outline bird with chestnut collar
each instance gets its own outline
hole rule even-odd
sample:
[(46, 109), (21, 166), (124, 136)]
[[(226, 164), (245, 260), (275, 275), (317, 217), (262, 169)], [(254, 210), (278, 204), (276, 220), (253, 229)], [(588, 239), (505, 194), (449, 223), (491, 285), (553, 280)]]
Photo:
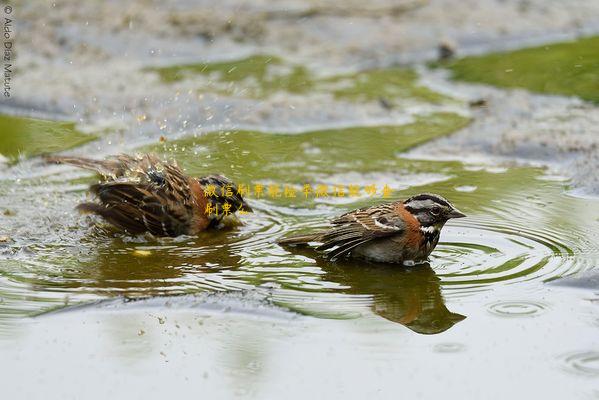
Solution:
[(281, 239), (278, 243), (287, 246), (312, 246), (318, 251), (323, 252), (332, 260), (344, 257), (353, 257), (378, 262), (410, 265), (426, 261), (438, 242), (441, 230), (449, 219), (461, 218), (466, 216), (443, 197), (433, 193), (422, 193), (403, 200), (354, 210), (335, 218), (331, 222), (332, 228), (317, 233)]

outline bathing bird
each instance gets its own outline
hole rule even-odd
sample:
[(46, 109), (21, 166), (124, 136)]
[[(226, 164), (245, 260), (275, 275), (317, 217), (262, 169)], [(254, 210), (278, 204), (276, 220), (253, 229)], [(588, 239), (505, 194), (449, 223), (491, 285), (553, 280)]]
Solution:
[(412, 265), (426, 261), (438, 242), (441, 230), (449, 219), (461, 218), (466, 216), (440, 195), (428, 193), (422, 193), (404, 200), (357, 209), (334, 218), (329, 229), (315, 233), (280, 239), (278, 243), (284, 246), (310, 246), (321, 252), (333, 261), (342, 257), (354, 257), (376, 262)]
[(151, 154), (130, 155), (123, 154), (102, 160), (79, 157), (57, 156), (46, 156), (45, 161), (50, 163), (67, 164), (94, 171), (102, 177), (102, 182), (90, 186), (90, 190), (96, 196), (96, 201), (80, 203), (77, 208), (80, 212), (98, 215), (115, 227), (132, 234), (150, 233), (156, 236), (166, 236), (193, 235), (212, 227), (217, 227), (225, 216), (252, 211), (236, 184), (222, 175), (210, 175), (198, 178), (187, 176), (177, 164), (164, 161)]

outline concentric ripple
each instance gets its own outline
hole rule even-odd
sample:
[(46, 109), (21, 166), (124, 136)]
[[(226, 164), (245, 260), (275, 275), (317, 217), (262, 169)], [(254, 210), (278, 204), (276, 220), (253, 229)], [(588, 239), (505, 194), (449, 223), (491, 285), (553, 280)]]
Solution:
[(542, 303), (533, 301), (499, 301), (488, 306), (488, 310), (493, 314), (502, 317), (532, 317), (540, 315), (547, 310), (548, 306)]
[(599, 376), (599, 351), (585, 351), (581, 352), (571, 353), (562, 357), (562, 359), (565, 369), (571, 372), (591, 376)]
[(431, 257), (445, 288), (451, 291), (477, 291), (498, 283), (513, 283), (533, 280), (548, 281), (590, 268), (593, 262), (574, 255), (580, 251), (580, 244), (571, 233), (569, 237), (560, 232), (553, 231), (545, 227), (538, 229), (513, 223), (508, 225), (503, 221), (474, 217), (458, 226), (446, 226), (440, 243)]

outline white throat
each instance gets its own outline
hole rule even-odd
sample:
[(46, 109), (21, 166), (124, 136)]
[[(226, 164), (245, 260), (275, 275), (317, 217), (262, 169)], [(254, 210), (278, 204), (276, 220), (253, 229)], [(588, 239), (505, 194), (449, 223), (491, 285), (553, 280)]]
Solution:
[(420, 229), (423, 233), (427, 233), (431, 234), (438, 230), (437, 229), (434, 225), (430, 225), (432, 226), (426, 226), (428, 227), (421, 226)]

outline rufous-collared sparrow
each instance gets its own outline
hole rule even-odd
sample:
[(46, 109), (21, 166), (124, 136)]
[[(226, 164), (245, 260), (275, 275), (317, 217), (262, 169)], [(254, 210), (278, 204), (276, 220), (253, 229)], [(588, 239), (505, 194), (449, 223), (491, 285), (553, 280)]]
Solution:
[[(44, 157), (47, 162), (73, 165), (78, 167), (95, 171), (102, 176), (103, 181), (90, 187), (99, 202), (86, 202), (76, 206), (81, 212), (99, 215), (112, 225), (131, 234), (150, 233), (157, 236), (193, 235), (208, 228), (217, 226), (225, 215), (224, 209), (228, 208), (231, 214), (239, 210), (251, 212), (251, 207), (246, 203), (235, 184), (222, 175), (211, 175), (199, 178), (195, 178), (185, 175), (182, 169), (175, 164), (162, 161), (155, 155), (147, 154), (132, 156), (123, 154), (104, 160), (99, 160), (77, 157), (55, 156)], [(214, 211), (207, 213), (207, 209)]]
[(337, 217), (331, 221), (332, 226), (330, 229), (312, 234), (280, 239), (278, 244), (295, 246), (316, 243), (315, 249), (323, 252), (333, 260), (343, 257), (355, 257), (377, 262), (412, 265), (426, 260), (438, 242), (441, 229), (449, 219), (465, 217), (466, 216), (444, 198), (435, 194), (426, 193), (413, 196), (403, 201), (398, 201), (355, 210)]

